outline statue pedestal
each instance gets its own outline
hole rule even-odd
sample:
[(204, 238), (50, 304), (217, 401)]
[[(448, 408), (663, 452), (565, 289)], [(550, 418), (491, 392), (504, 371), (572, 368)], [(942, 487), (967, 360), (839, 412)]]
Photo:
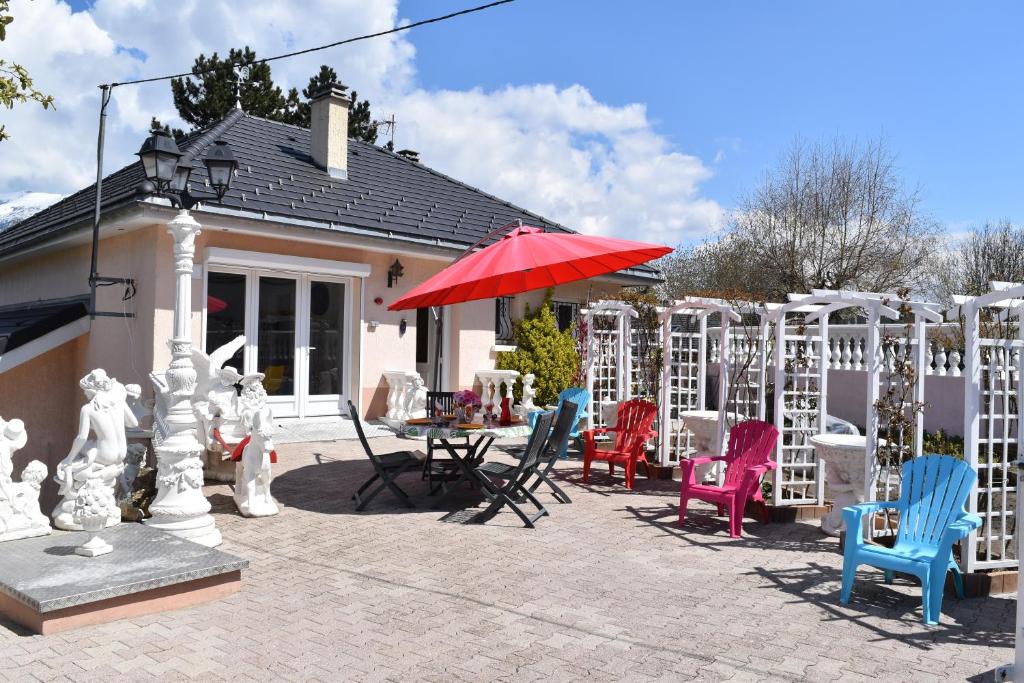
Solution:
[[(832, 509), (820, 519), (823, 533), (837, 538), (846, 528), (842, 518), (842, 508), (865, 502), (866, 446), (866, 436), (827, 433), (810, 436), (809, 440), (815, 448), (818, 458), (826, 464), (826, 474), (825, 485), (833, 504)], [(879, 440), (878, 445), (884, 445), (884, 440)]]

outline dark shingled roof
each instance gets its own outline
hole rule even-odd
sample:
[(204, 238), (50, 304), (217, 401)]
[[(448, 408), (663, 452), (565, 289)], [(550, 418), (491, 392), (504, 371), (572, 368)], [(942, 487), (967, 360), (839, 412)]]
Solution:
[(69, 299), (42, 301), (29, 304), (21, 304), (0, 308), (0, 354), (4, 354), (43, 336), (88, 314), (87, 306), (88, 296)]
[[(267, 218), (324, 223), (324, 228), (351, 226), (372, 235), (454, 247), (471, 245), (491, 230), (517, 220), (552, 231), (573, 232), (567, 228), (401, 156), (365, 142), (350, 139), (348, 146), (348, 180), (336, 179), (314, 164), (310, 155), (310, 130), (251, 116), (236, 110), (208, 129), (193, 133), (180, 148), (196, 160), (190, 183), (194, 196), (214, 198), (201, 160), (214, 140), (227, 140), (239, 162), (238, 172), (220, 206), (261, 214)], [(91, 216), (94, 204), (95, 186), (90, 186), (0, 233), (0, 255), (14, 253), (33, 244), (49, 240)], [(104, 178), (102, 202), (104, 213), (139, 200), (135, 189), (144, 178), (141, 162), (137, 161)], [(631, 272), (650, 279), (656, 271), (645, 266)]]

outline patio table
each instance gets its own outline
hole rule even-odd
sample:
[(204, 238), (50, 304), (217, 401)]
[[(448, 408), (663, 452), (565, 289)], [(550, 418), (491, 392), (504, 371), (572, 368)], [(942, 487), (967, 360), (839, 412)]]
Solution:
[[(455, 426), (424, 424), (410, 424), (406, 422), (400, 428), (401, 433), (410, 437), (425, 437), (440, 441), (460, 472), (450, 488), (432, 507), (439, 507), (462, 481), (477, 483), (477, 478), (473, 470), (483, 459), (483, 457), (495, 439), (505, 439), (525, 437), (531, 435), (532, 427), (525, 422), (503, 427), (496, 425), (479, 429), (461, 429)], [(476, 439), (462, 455), (452, 444), (450, 440), (462, 438)], [(444, 479), (431, 493), (448, 483)]]

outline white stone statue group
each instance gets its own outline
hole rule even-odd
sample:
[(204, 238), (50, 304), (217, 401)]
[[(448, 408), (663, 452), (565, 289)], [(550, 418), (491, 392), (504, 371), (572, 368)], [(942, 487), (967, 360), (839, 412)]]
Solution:
[[(66, 457), (57, 466), (55, 476), (61, 499), (52, 513), (53, 525), (60, 529), (97, 531), (121, 522), (120, 502), (130, 497), (136, 475), (146, 459), (146, 448), (140, 444), (127, 445), (126, 430), (138, 427), (140, 386), (121, 383), (101, 369), (95, 369), (79, 381), (88, 401), (80, 409), (78, 431)], [(274, 515), (280, 511), (270, 493), (271, 463), (276, 461), (273, 442), (274, 422), (260, 375), (241, 376), (231, 367), (220, 367), (244, 341), (242, 337), (207, 357), (205, 353), (193, 406), (200, 419), (206, 441), (217, 460), (234, 469), (235, 490), (234, 499), (241, 515), (252, 517)], [(32, 461), (22, 470), (20, 482), (13, 482), (13, 454), (27, 444), (28, 433), (20, 419), (0, 420), (0, 542), (48, 534), (52, 531), (47, 517), (40, 511), (39, 494), (49, 471), (41, 461)], [(110, 545), (95, 537), (75, 551), (91, 557), (112, 551)], [(235, 383), (242, 383), (241, 397), (235, 391)]]
[(49, 519), (40, 511), (39, 500), (40, 488), (48, 473), (46, 466), (41, 461), (33, 460), (22, 470), (20, 483), (13, 482), (13, 454), (27, 443), (27, 432), (21, 419), (6, 421), (0, 418), (0, 541), (12, 540), (50, 534)]
[[(271, 464), (277, 460), (273, 445), (274, 423), (271, 409), (267, 404), (267, 394), (262, 384), (263, 373), (243, 375), (233, 367), (224, 365), (245, 343), (245, 337), (241, 335), (208, 354), (192, 349), (192, 360), (197, 373), (197, 383), (191, 404), (201, 426), (201, 438), (206, 448), (205, 470), (208, 477), (220, 481), (234, 481), (234, 500), (240, 513), (248, 518), (276, 515), (279, 509), (270, 492), (272, 477)], [(235, 389), (241, 384), (241, 396)]]

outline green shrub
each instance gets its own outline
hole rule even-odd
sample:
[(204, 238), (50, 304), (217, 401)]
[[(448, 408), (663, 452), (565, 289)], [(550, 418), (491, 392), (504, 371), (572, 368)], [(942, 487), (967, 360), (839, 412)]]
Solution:
[[(531, 373), (535, 374), (536, 406), (556, 403), (560, 392), (569, 387), (580, 361), (571, 331), (560, 332), (550, 305), (553, 293), (549, 289), (543, 302), (537, 310), (531, 311), (528, 306), (524, 318), (515, 323), (513, 335), (517, 350), (513, 352), (502, 352), (498, 354), (496, 368), (507, 370), (518, 370), (521, 376)], [(516, 382), (515, 394), (521, 398), (521, 382)]]

